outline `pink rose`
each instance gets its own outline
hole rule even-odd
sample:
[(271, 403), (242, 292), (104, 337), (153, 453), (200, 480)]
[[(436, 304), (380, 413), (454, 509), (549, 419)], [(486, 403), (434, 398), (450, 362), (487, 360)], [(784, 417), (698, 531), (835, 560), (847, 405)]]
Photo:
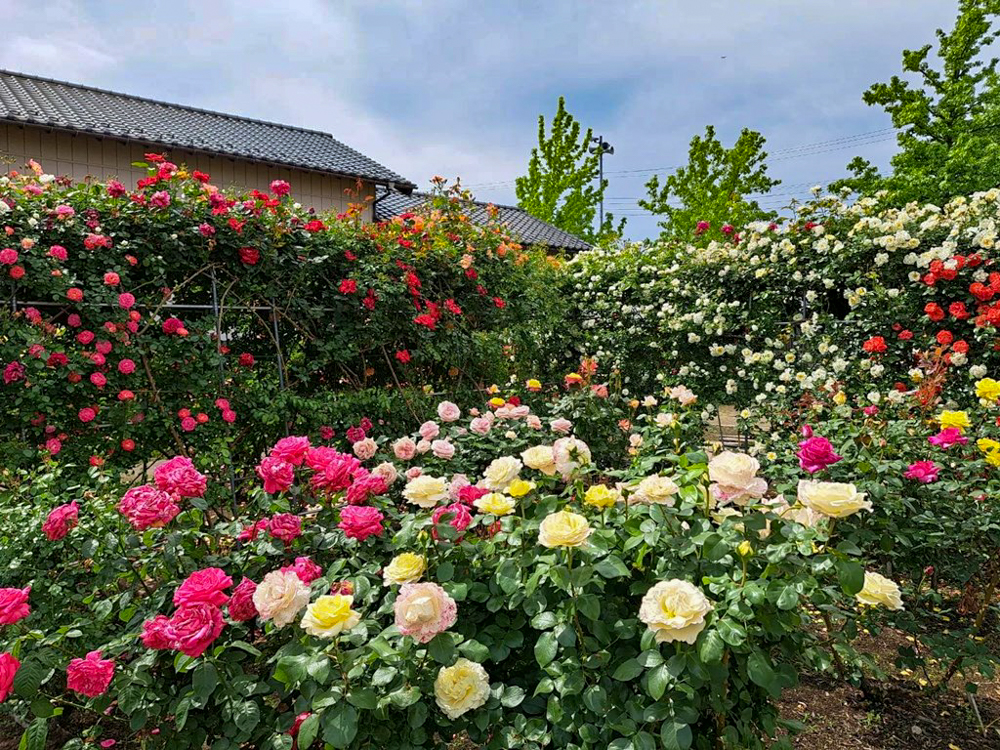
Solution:
[(288, 490), (294, 482), (294, 468), (292, 464), (274, 455), (263, 458), (256, 468), (256, 472), (259, 478), (263, 480), (265, 493), (276, 494)]
[(163, 527), (180, 513), (180, 509), (169, 494), (149, 485), (132, 488), (125, 493), (118, 505), (118, 509), (128, 520), (135, 529), (141, 531), (151, 528)]
[(405, 476), (407, 480), (411, 480), (422, 475), (422, 467), (415, 466), (410, 468), (405, 472)]
[(11, 692), (14, 678), (20, 664), (19, 660), (9, 653), (2, 653), (0, 656), (0, 703), (4, 702)]
[(468, 528), (472, 521), (472, 517), (464, 504), (459, 501), (450, 505), (437, 507), (432, 515), (433, 526), (431, 532), (436, 541), (439, 537), (436, 526), (440, 523), (446, 523), (450, 525), (458, 531), (458, 540), (462, 539), (462, 532)]
[(349, 506), (343, 508), (340, 514), (341, 520), (338, 526), (348, 538), (364, 541), (371, 535), (381, 536), (384, 531), (382, 524), (384, 516), (379, 510), (371, 506)]
[(526, 417), (525, 424), (530, 428), (534, 430), (540, 430), (543, 426), (541, 420), (537, 415), (531, 414)]
[(412, 459), (416, 454), (416, 444), (410, 437), (403, 437), (393, 443), (393, 452), (397, 459), (407, 461)]
[(387, 488), (395, 482), (398, 477), (398, 472), (395, 466), (389, 462), (383, 462), (372, 469), (372, 475), (380, 476), (384, 481)]
[(437, 408), (437, 413), (440, 419), (445, 422), (453, 422), (458, 420), (461, 416), (461, 411), (457, 405), (449, 401), (442, 401)]
[(291, 544), (301, 533), (302, 525), (302, 519), (296, 515), (287, 513), (274, 514), (270, 520), (268, 531), (271, 536), (284, 542), (286, 546)]
[(429, 441), (438, 437), (440, 430), (438, 424), (432, 421), (427, 421), (421, 425), (418, 431), (422, 439)]
[(165, 650), (173, 648), (174, 644), (172, 637), (169, 632), (169, 628), (170, 618), (163, 615), (157, 615), (154, 619), (143, 622), (143, 631), (141, 637), (142, 642), (147, 648), (155, 650)]
[(387, 491), (388, 486), (382, 476), (372, 473), (365, 472), (361, 475), (360, 471), (356, 473), (354, 481), (348, 489), (345, 499), (349, 505), (364, 505), (372, 495), (382, 495)]
[(401, 634), (410, 636), (420, 643), (427, 643), (457, 622), (457, 604), (437, 583), (426, 582), (402, 584), (394, 604), (395, 623)]
[(835, 453), (829, 440), (823, 437), (813, 436), (799, 443), (800, 449), (797, 453), (801, 468), (812, 474), (822, 470), (828, 466), (843, 459)]
[(202, 603), (179, 607), (169, 621), (165, 629), (173, 644), (172, 647), (190, 657), (197, 658), (216, 640), (225, 625), (221, 611), (218, 607)]
[(471, 483), (467, 475), (461, 473), (457, 473), (452, 476), (449, 486), (449, 494), (452, 499), (455, 500), (459, 499), (459, 494), (462, 488), (470, 485)]
[(258, 585), (249, 578), (244, 578), (234, 589), (228, 604), (228, 610), (231, 619), (237, 622), (243, 622), (251, 620), (257, 617), (258, 613), (253, 601), (253, 595)]
[(270, 518), (263, 518), (243, 528), (237, 537), (238, 541), (256, 541), (260, 533), (267, 530), (270, 525)]
[(435, 457), (445, 460), (451, 459), (455, 453), (455, 446), (450, 442), (446, 440), (434, 440), (431, 445), (431, 449)]
[(467, 505), (472, 506), (476, 500), (490, 493), (490, 489), (473, 485), (461, 487), (458, 491), (458, 500)]
[(28, 603), (31, 587), (28, 586), (22, 589), (14, 588), (0, 588), (0, 625), (8, 625), (16, 623), (30, 614), (30, 607)]
[(173, 598), (174, 606), (190, 606), (198, 604), (207, 604), (218, 607), (222, 606), (228, 601), (229, 597), (223, 590), (233, 585), (232, 578), (219, 568), (209, 567), (192, 573), (175, 591)]
[(953, 427), (943, 429), (937, 434), (928, 438), (928, 441), (932, 444), (943, 449), (947, 449), (953, 445), (958, 444), (964, 445), (968, 443), (968, 438), (964, 436), (959, 428)]
[(595, 384), (591, 386), (591, 391), (594, 396), (598, 398), (604, 399), (608, 398), (609, 393), (607, 385), (603, 384)]
[(361, 465), (359, 460), (353, 456), (342, 453), (330, 447), (322, 446), (310, 449), (306, 457), (306, 463), (314, 472), (312, 479), (313, 487), (330, 493), (342, 491), (348, 488), (353, 480), (352, 475)]
[(311, 447), (309, 438), (305, 436), (289, 436), (281, 439), (275, 444), (270, 453), (271, 456), (285, 461), (295, 466), (301, 465), (305, 460)]
[(322, 568), (306, 556), (296, 558), (294, 565), (281, 568), (282, 572), (292, 570), (304, 584), (308, 584), (322, 576)]
[(431, 441), (422, 439), (417, 443), (416, 449), (418, 454), (423, 455), (431, 450)]
[(370, 438), (365, 438), (353, 443), (352, 448), (355, 455), (362, 461), (367, 460), (373, 457), (377, 451), (378, 447), (376, 442)]
[(939, 467), (932, 461), (925, 460), (912, 463), (908, 468), (904, 476), (909, 479), (913, 479), (926, 484), (932, 483), (938, 479)]
[(186, 498), (202, 497), (207, 489), (207, 478), (196, 470), (191, 459), (183, 456), (177, 456), (155, 467), (154, 475), (155, 483), (160, 490)]
[(78, 507), (75, 500), (70, 503), (59, 506), (50, 512), (42, 526), (43, 533), (51, 541), (57, 541), (65, 537), (71, 529), (78, 524)]
[(76, 658), (71, 660), (66, 670), (67, 676), (67, 688), (87, 697), (93, 698), (101, 695), (107, 690), (114, 675), (115, 661), (101, 659), (101, 651), (90, 651), (84, 659)]
[(550, 422), (550, 427), (552, 431), (564, 434), (568, 434), (572, 428), (572, 423), (570, 420), (563, 418), (559, 418)]
[(469, 429), (473, 432), (480, 435), (486, 435), (490, 430), (492, 425), (492, 421), (481, 417), (477, 417), (471, 420)]

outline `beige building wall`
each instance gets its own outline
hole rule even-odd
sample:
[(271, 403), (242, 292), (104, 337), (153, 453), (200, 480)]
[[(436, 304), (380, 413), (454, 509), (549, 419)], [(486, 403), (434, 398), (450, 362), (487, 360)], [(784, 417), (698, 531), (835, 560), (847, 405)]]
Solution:
[[(290, 183), (292, 196), (305, 207), (313, 207), (319, 212), (332, 211), (342, 213), (350, 202), (359, 202), (367, 196), (375, 196), (374, 183), (364, 182), (358, 195), (357, 181), (304, 170), (276, 167), (246, 160), (219, 155), (200, 154), (180, 149), (156, 148), (133, 142), (55, 131), (28, 125), (0, 123), (0, 173), (12, 169), (22, 169), (29, 159), (37, 161), (47, 173), (70, 177), (77, 182), (89, 177), (102, 181), (114, 178), (131, 188), (147, 174), (145, 170), (131, 166), (133, 162), (143, 161), (147, 152), (166, 153), (172, 162), (209, 174), (213, 185), (226, 189), (256, 189), (267, 192), (271, 180), (281, 179)], [(371, 220), (372, 214), (369, 208), (366, 219)]]

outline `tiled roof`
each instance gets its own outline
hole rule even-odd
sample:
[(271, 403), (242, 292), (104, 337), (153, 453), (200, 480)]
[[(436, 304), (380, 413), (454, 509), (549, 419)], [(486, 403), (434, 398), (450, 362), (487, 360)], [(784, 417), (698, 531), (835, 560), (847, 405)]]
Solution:
[[(469, 205), (468, 216), (471, 221), (478, 224), (485, 224), (489, 222), (487, 206), (494, 205), (498, 210), (498, 220), (505, 225), (511, 236), (526, 245), (544, 246), (575, 251), (589, 250), (591, 246), (583, 240), (527, 213), (524, 209), (518, 207), (477, 201), (471, 201)], [(428, 201), (429, 197), (426, 193), (414, 192), (410, 196), (394, 192), (378, 199), (375, 209), (375, 221), (382, 221), (403, 213), (414, 210)]]
[(367, 179), (380, 183), (394, 183), (404, 188), (413, 188), (411, 182), (325, 133), (152, 100), (80, 85), (0, 70), (0, 121), (32, 124), (151, 144), (218, 154), (279, 165)]

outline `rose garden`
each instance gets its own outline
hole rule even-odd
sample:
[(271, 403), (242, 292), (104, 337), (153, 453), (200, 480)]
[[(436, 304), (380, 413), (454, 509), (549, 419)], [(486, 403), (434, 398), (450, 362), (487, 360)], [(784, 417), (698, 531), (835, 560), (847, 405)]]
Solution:
[[(0, 327), (4, 459), (0, 484), (0, 734), (23, 747), (249, 748), (790, 748), (806, 726), (781, 711), (781, 698), (807, 676), (874, 695), (905, 674), (913, 694), (975, 707), (966, 720), (976, 732), (1000, 717), (980, 687), (995, 689), (1000, 561), (1000, 266), (996, 265), (1000, 190), (959, 196), (940, 206), (819, 194), (781, 224), (759, 223), (693, 244), (604, 247), (564, 260), (518, 246), (501, 224), (475, 225), (463, 214), (459, 191), (439, 182), (429, 207), (380, 224), (363, 223), (360, 205), (336, 216), (304, 212), (277, 180), (268, 193), (227, 194), (203, 175), (154, 153), (138, 186), (53, 179), (40, 165), (0, 180), (0, 260), (5, 298)], [(873, 659), (869, 643), (886, 632), (899, 640), (889, 658)], [(719, 433), (720, 409), (736, 412), (739, 429)]]

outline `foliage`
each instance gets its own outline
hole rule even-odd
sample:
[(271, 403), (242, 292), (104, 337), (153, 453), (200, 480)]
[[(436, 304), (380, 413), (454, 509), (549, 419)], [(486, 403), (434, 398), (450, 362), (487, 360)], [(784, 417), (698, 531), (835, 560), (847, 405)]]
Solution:
[(690, 240), (700, 235), (714, 239), (729, 238), (737, 229), (759, 220), (770, 220), (775, 214), (763, 210), (750, 195), (766, 193), (781, 182), (767, 176), (765, 140), (760, 133), (744, 128), (731, 148), (725, 148), (716, 137), (714, 126), (708, 125), (703, 136), (695, 135), (690, 144), (688, 165), (680, 168), (665, 178), (662, 185), (656, 174), (646, 184), (648, 199), (640, 200), (638, 205), (656, 215), (666, 217), (658, 224), (662, 228), (661, 239)]
[(581, 135), (581, 124), (566, 110), (564, 98), (560, 96), (556, 113), (547, 134), (544, 115), (539, 115), (538, 146), (532, 149), (527, 175), (517, 178), (515, 188), (519, 206), (529, 213), (593, 244), (603, 242), (621, 234), (626, 220), (622, 219), (616, 227), (612, 213), (605, 214), (603, 225), (594, 230), (597, 208), (604, 195), (609, 181), (599, 179), (600, 154), (591, 150), (593, 131), (589, 128)]

